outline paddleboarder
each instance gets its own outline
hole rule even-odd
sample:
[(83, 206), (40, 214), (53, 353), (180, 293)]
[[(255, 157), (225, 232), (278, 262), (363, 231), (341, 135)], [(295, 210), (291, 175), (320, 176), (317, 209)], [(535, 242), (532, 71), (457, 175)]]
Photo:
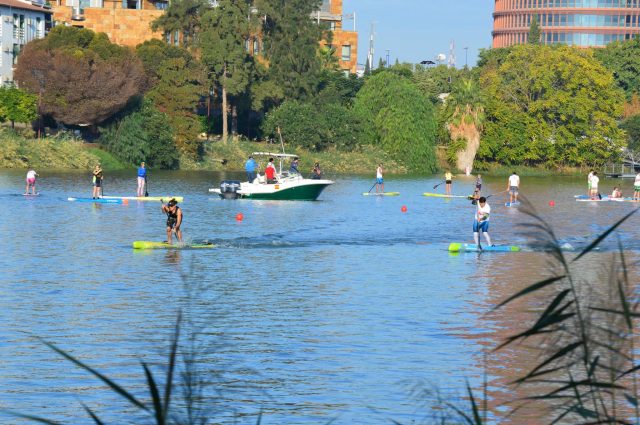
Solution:
[(145, 192), (146, 179), (147, 175), (147, 170), (145, 164), (145, 162), (141, 162), (139, 169), (138, 167), (137, 176), (137, 197), (143, 197)]
[(171, 199), (167, 204), (162, 206), (162, 211), (167, 214), (166, 230), (167, 232), (167, 240), (168, 244), (172, 244), (172, 233), (175, 231), (178, 242), (182, 242), (183, 241), (182, 237), (181, 226), (183, 219), (183, 214), (181, 209), (177, 206), (178, 202), (174, 199)]
[(599, 187), (599, 181), (598, 172), (594, 171), (590, 180), (591, 186), (590, 191), (590, 195), (591, 199), (593, 199), (597, 198), (601, 199), (601, 195), (600, 197), (599, 192), (598, 185)]
[(33, 196), (34, 195), (36, 195), (36, 176), (39, 176), (38, 175), (35, 170), (31, 169), (27, 172), (26, 177), (26, 188), (24, 196), (29, 194), (29, 189), (31, 188)]
[(382, 163), (380, 163), (377, 168), (376, 171), (376, 193), (384, 193), (384, 187), (383, 170)]
[(623, 198), (621, 190), (617, 187), (614, 187), (614, 188), (611, 195), (610, 196), (612, 199)]
[(476, 191), (478, 194), (479, 195), (481, 191), (482, 185), (482, 178), (480, 174), (478, 174), (476, 179), (475, 186)]
[(253, 183), (256, 177), (256, 170), (258, 166), (257, 162), (254, 160), (253, 156), (249, 156), (249, 157), (245, 164), (245, 169), (247, 177), (249, 183)]
[(514, 170), (512, 174), (509, 178), (508, 181), (507, 191), (508, 190), (510, 195), (510, 199), (509, 203), (513, 204), (518, 202), (519, 186), (520, 182), (520, 178)]
[(590, 197), (591, 197), (592, 181), (591, 182), (594, 172), (595, 171), (591, 170), (588, 175), (587, 179), (588, 185), (588, 189), (587, 196)]
[(445, 172), (445, 190), (447, 195), (451, 195), (451, 190), (453, 174), (448, 170), (449, 171)]
[(92, 198), (95, 199), (100, 198), (102, 195), (101, 190), (104, 176), (103, 175), (103, 171), (99, 163), (94, 168), (92, 175), (93, 175), (93, 191)]
[(634, 189), (633, 200), (637, 201), (640, 200), (640, 173), (638, 173), (635, 178), (634, 185)]
[(490, 237), (488, 233), (489, 225), (489, 218), (491, 209), (485, 197), (479, 197), (473, 227), (473, 231), (474, 241), (476, 245), (480, 248), (479, 239), (479, 232), (482, 232), (489, 246), (493, 246)]

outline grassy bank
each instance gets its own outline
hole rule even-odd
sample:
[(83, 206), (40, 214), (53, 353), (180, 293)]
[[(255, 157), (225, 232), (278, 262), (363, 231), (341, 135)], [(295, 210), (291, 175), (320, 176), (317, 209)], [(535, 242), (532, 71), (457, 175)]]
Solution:
[(89, 170), (99, 161), (105, 169), (114, 169), (127, 168), (124, 164), (108, 153), (96, 148), (85, 148), (82, 142), (68, 139), (45, 138), (37, 140), (23, 137), (8, 129), (1, 129), (0, 134), (0, 168), (23, 168), (32, 167), (38, 169), (70, 169)]
[[(319, 162), (323, 170), (327, 174), (353, 173), (358, 174), (374, 173), (378, 164), (382, 162), (387, 172), (401, 174), (407, 173), (407, 168), (402, 164), (391, 159), (389, 155), (380, 149), (372, 146), (365, 146), (353, 152), (342, 152), (334, 150), (323, 152), (312, 152), (299, 148), (293, 148), (285, 146), (286, 153), (298, 155), (300, 160), (300, 171), (304, 173), (310, 172), (315, 162)], [(198, 169), (236, 171), (243, 171), (245, 162), (250, 154), (254, 152), (263, 152), (282, 153), (281, 145), (237, 140), (225, 144), (219, 141), (207, 143), (203, 161), (197, 162), (181, 160), (181, 169)], [(267, 160), (256, 158), (263, 168)], [(227, 160), (223, 165), (222, 160)]]

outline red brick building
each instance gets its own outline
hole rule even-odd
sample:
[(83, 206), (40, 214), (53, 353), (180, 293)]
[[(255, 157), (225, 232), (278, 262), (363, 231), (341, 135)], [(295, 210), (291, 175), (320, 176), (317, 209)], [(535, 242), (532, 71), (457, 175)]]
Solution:
[(545, 44), (565, 44), (583, 47), (601, 47), (611, 42), (633, 38), (640, 34), (640, 0), (495, 0), (493, 36), (493, 47), (497, 48), (526, 43), (532, 18), (536, 15), (541, 31), (541, 42)]

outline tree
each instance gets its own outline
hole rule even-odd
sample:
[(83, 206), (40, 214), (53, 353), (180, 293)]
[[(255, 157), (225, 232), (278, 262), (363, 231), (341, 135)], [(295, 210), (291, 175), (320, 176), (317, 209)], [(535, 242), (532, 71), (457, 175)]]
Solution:
[(327, 46), (322, 46), (318, 49), (318, 53), (321, 65), (321, 69), (324, 71), (332, 71), (339, 70), (339, 61), (335, 54), (337, 49), (329, 45)]
[(163, 14), (151, 23), (151, 29), (154, 31), (161, 31), (166, 34), (171, 34), (175, 37), (177, 33), (183, 47), (190, 48), (195, 44), (197, 36), (201, 23), (201, 18), (205, 12), (211, 8), (210, 3), (206, 0), (174, 0), (169, 3), (169, 6)]
[(166, 60), (180, 58), (184, 59), (188, 66), (192, 66), (195, 60), (191, 54), (187, 49), (170, 45), (158, 39), (154, 39), (143, 42), (136, 47), (136, 53), (142, 62), (151, 87), (155, 86), (158, 82), (160, 78), (160, 71)]
[(15, 87), (2, 86), (0, 89), (0, 121), (10, 121), (13, 128), (15, 122), (26, 123), (30, 123), (38, 118), (37, 107), (38, 97)]
[(534, 14), (531, 19), (528, 37), (528, 43), (534, 45), (539, 45), (541, 40), (541, 32), (540, 27), (538, 23), (538, 19), (536, 14)]
[(396, 159), (406, 163), (409, 168), (415, 171), (432, 172), (437, 168), (435, 153), (436, 124), (434, 108), (431, 103), (409, 79), (389, 71), (379, 73), (368, 78), (358, 93), (354, 105), (354, 110), (362, 120), (365, 130), (363, 137), (365, 143), (378, 144)]
[(369, 59), (369, 57), (368, 56), (365, 65), (364, 72), (364, 76), (369, 76), (371, 73), (371, 65)]
[(264, 40), (264, 51), (266, 58), (269, 62), (269, 70), (270, 78), (282, 87), (285, 99), (293, 99), (302, 100), (310, 98), (317, 93), (318, 80), (321, 67), (319, 57), (317, 53), (323, 33), (321, 29), (310, 17), (313, 12), (319, 10), (321, 2), (317, 0), (257, 0), (256, 5), (261, 14), (266, 16), (263, 28)]
[(198, 137), (201, 125), (194, 111), (196, 105), (199, 100), (207, 91), (205, 84), (206, 79), (203, 69), (195, 63), (189, 63), (184, 58), (166, 59), (159, 71), (160, 81), (148, 94), (156, 108), (161, 112), (165, 113), (174, 134), (176, 145), (181, 153), (194, 159), (197, 155), (200, 143)]
[[(19, 58), (14, 75), (14, 79), (20, 87), (41, 97), (41, 113), (67, 125), (97, 125), (124, 108), (130, 100), (140, 95), (146, 87), (146, 77), (140, 60), (127, 48), (105, 46), (104, 36), (90, 31), (71, 27), (55, 27), (47, 38), (33, 41), (26, 45)], [(88, 40), (89, 35), (93, 35), (93, 39)]]
[(608, 71), (612, 73), (618, 85), (624, 91), (628, 101), (634, 93), (640, 93), (640, 39), (634, 38), (630, 40), (615, 42), (608, 44), (605, 48), (594, 49), (593, 54), (604, 66)]
[(640, 152), (640, 115), (636, 115), (626, 119), (620, 124), (620, 128), (626, 131), (627, 135), (628, 145), (628, 149), (635, 152)]
[(150, 167), (155, 168), (174, 169), (178, 164), (178, 154), (173, 141), (173, 133), (171, 127), (167, 126), (168, 117), (156, 109), (149, 99), (143, 101), (140, 107), (105, 129), (102, 134), (101, 141), (109, 151), (122, 160), (130, 164), (138, 164), (143, 161)]
[(434, 104), (440, 103), (439, 95), (451, 92), (451, 82), (458, 81), (459, 77), (463, 72), (454, 68), (450, 68), (445, 65), (440, 65), (430, 68), (419, 67), (411, 74), (411, 78), (420, 91)]
[(253, 60), (244, 47), (245, 41), (249, 35), (250, 29), (247, 17), (250, 13), (248, 3), (235, 0), (220, 0), (217, 7), (206, 12), (202, 20), (202, 28), (200, 33), (198, 46), (201, 52), (201, 60), (206, 68), (211, 84), (220, 88), (222, 100), (223, 140), (226, 144), (228, 133), (228, 96), (238, 96), (247, 90), (253, 69)]
[(378, 65), (377, 69), (380, 70), (386, 68), (387, 65), (385, 61), (380, 57), (378, 63)]
[(445, 106), (447, 121), (446, 125), (451, 138), (450, 153), (455, 156), (456, 166), (461, 171), (472, 170), (475, 157), (479, 147), (482, 127), (484, 119), (484, 103), (477, 82), (470, 78), (465, 78), (455, 84), (451, 93), (446, 99)]
[(478, 154), (481, 159), (507, 164), (559, 166), (595, 166), (616, 158), (625, 142), (623, 133), (619, 130), (615, 120), (622, 112), (623, 94), (615, 85), (613, 78), (593, 56), (590, 51), (583, 51), (566, 46), (542, 46), (520, 45), (512, 48), (512, 52), (499, 67), (489, 67), (483, 70), (481, 80), (485, 101), (485, 132)]

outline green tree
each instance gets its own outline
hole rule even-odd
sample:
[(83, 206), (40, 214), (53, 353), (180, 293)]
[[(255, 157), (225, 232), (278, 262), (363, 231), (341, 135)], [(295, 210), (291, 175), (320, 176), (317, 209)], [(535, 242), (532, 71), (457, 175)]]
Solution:
[(640, 93), (640, 39), (636, 38), (630, 40), (610, 43), (605, 48), (593, 49), (593, 54), (605, 67), (608, 71), (612, 73), (618, 85), (623, 89), (628, 100), (631, 98), (634, 93)]
[(411, 78), (420, 91), (434, 104), (440, 103), (439, 95), (451, 92), (451, 83), (458, 80), (462, 71), (443, 65), (439, 65), (431, 68), (427, 68), (420, 66), (416, 67), (415, 71), (411, 74)]
[(486, 118), (484, 136), (478, 154), (481, 159), (506, 164), (513, 164), (557, 166), (595, 166), (615, 158), (624, 144), (624, 135), (616, 123), (616, 117), (621, 116), (623, 96), (611, 76), (589, 51), (583, 51), (566, 46), (542, 46), (520, 45), (512, 48), (512, 52), (499, 67), (489, 67), (483, 70), (481, 81), (484, 93)]
[(143, 42), (136, 47), (136, 53), (142, 62), (151, 87), (156, 85), (160, 78), (160, 71), (166, 60), (181, 58), (185, 60), (187, 66), (193, 66), (196, 61), (187, 49), (170, 45), (158, 39), (154, 39)]
[(463, 78), (454, 85), (451, 94), (447, 97), (444, 108), (447, 119), (446, 124), (452, 143), (449, 150), (450, 156), (455, 158), (456, 166), (460, 171), (472, 170), (475, 157), (479, 147), (484, 116), (484, 102), (477, 82), (471, 78)]
[(534, 14), (531, 19), (528, 37), (528, 43), (534, 45), (540, 45), (541, 37), (541, 32), (537, 16), (538, 15)]
[(201, 18), (207, 10), (211, 9), (211, 4), (206, 0), (174, 0), (169, 3), (169, 6), (163, 14), (151, 23), (151, 29), (154, 31), (161, 31), (167, 34), (171, 34), (175, 37), (176, 32), (180, 38), (182, 46), (188, 48), (193, 47), (196, 42), (198, 32), (201, 25)]
[(0, 89), (0, 121), (10, 121), (14, 128), (15, 122), (24, 123), (30, 123), (36, 120), (38, 116), (37, 110), (38, 98), (37, 96), (15, 87), (2, 86)]
[(269, 62), (269, 70), (270, 78), (282, 87), (285, 99), (293, 99), (302, 100), (310, 98), (317, 93), (317, 87), (321, 65), (318, 51), (323, 34), (322, 29), (310, 17), (313, 12), (319, 10), (321, 4), (320, 0), (257, 0), (256, 5), (259, 13), (266, 17), (263, 27), (264, 43), (264, 51), (266, 58)]
[(365, 65), (364, 72), (364, 76), (369, 76), (371, 73), (371, 65), (369, 59), (369, 57), (368, 56)]
[[(199, 46), (201, 53), (201, 60), (206, 68), (211, 84), (220, 88), (222, 100), (223, 140), (226, 144), (228, 133), (228, 117), (229, 111), (228, 96), (239, 96), (247, 90), (253, 70), (253, 58), (245, 51), (244, 43), (250, 32), (250, 26), (247, 17), (250, 13), (249, 5), (246, 1), (230, 0), (220, 0), (217, 7), (205, 13), (202, 20), (202, 27), (199, 37)], [(237, 105), (233, 104), (235, 117)]]
[(109, 151), (122, 160), (130, 164), (138, 164), (144, 160), (149, 167), (156, 168), (172, 169), (178, 166), (178, 154), (173, 139), (173, 133), (171, 127), (167, 126), (168, 117), (156, 109), (150, 100), (144, 100), (139, 108), (103, 130), (101, 137), (101, 142)]
[(433, 105), (429, 101), (411, 81), (392, 72), (381, 72), (368, 78), (356, 97), (354, 109), (362, 121), (365, 129), (363, 140), (368, 143), (381, 145), (384, 150), (398, 160), (406, 164), (411, 170), (425, 172), (433, 172), (437, 169), (435, 153), (436, 121)]
[(160, 79), (158, 83), (148, 94), (157, 109), (166, 114), (169, 123), (173, 131), (176, 144), (180, 152), (188, 157), (195, 158), (199, 150), (200, 144), (198, 137), (201, 128), (201, 124), (194, 111), (196, 104), (207, 91), (205, 83), (206, 79), (202, 67), (195, 64), (190, 64), (183, 58), (167, 59), (159, 71)]
[(620, 125), (621, 128), (626, 131), (627, 135), (628, 145), (628, 149), (635, 152), (640, 152), (640, 115), (635, 115), (624, 120)]

